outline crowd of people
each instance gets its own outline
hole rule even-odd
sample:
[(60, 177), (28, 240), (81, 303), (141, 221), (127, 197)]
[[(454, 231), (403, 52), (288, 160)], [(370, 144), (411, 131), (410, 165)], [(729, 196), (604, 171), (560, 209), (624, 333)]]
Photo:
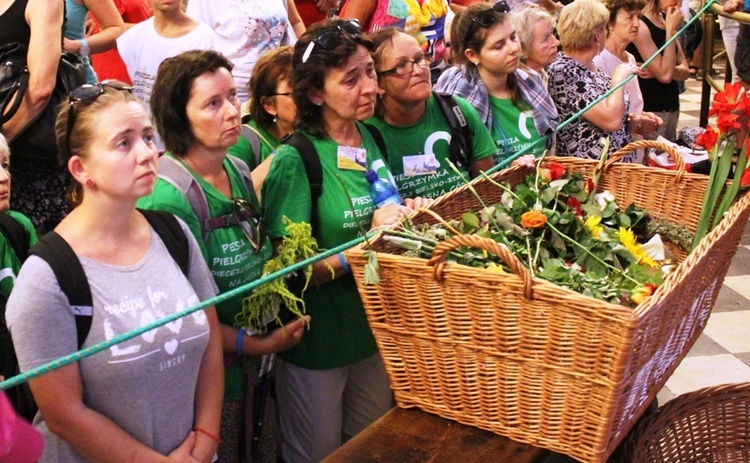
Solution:
[[(127, 9), (123, 0), (0, 0), (0, 42), (24, 45), (29, 79), (14, 114), (0, 126), (0, 215), (0, 257), (1, 349), (17, 355), (17, 364), (2, 363), (5, 377), (33, 369), (259, 279), (289, 232), (288, 221), (309, 223), (321, 249), (336, 248), (368, 231), (388, 226), (498, 164), (531, 166), (543, 153), (599, 159), (606, 138), (612, 152), (637, 138), (677, 140), (679, 83), (690, 76), (689, 60), (676, 39), (644, 69), (638, 67), (676, 34), (685, 19), (676, 0), (575, 0), (566, 4), (468, 0), (346, 0), (338, 17), (324, 18), (341, 5), (323, 0), (309, 4), (287, 0), (131, 0)], [(36, 430), (10, 419), (5, 397), (0, 397), (0, 429), (12, 422), (26, 442), (0, 442), (0, 462), (166, 461), (235, 463), (256, 461), (254, 396), (260, 357), (274, 356), (275, 414), (271, 439), (281, 462), (319, 462), (394, 406), (389, 381), (346, 258), (341, 253), (315, 263), (304, 298), (307, 314), (266, 330), (236, 326), (246, 294), (240, 294), (29, 381), (32, 408), (19, 407), (25, 390), (8, 391), (17, 412), (32, 420)], [(62, 51), (82, 57), (87, 84), (72, 90), (59, 107), (54, 129), (56, 158), (37, 158), (14, 150), (14, 142), (50, 104)], [(734, 61), (738, 77), (750, 86), (750, 26), (741, 26)], [(392, 182), (403, 201), (376, 207), (365, 172)], [(96, 62), (103, 52), (114, 53), (111, 66)], [(726, 11), (742, 9), (742, 0), (726, 0)], [(126, 9), (147, 13), (129, 20)], [(633, 153), (622, 161), (644, 162)]]

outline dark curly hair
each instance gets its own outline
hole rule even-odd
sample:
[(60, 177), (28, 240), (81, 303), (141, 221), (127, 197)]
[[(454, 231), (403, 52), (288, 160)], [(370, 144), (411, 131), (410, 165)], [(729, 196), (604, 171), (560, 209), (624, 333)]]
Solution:
[(616, 16), (619, 10), (623, 9), (628, 12), (638, 10), (642, 10), (646, 7), (647, 0), (603, 0), (604, 5), (606, 6), (610, 13), (609, 24), (613, 24), (615, 22)]
[(322, 137), (326, 135), (321, 106), (314, 104), (309, 97), (313, 91), (321, 91), (324, 87), (326, 74), (329, 69), (344, 66), (349, 58), (354, 55), (359, 45), (363, 46), (372, 53), (373, 49), (371, 41), (361, 35), (351, 35), (347, 33), (341, 32), (341, 41), (334, 49), (326, 50), (315, 44), (306, 61), (302, 60), (311, 42), (327, 30), (338, 28), (348, 20), (332, 19), (311, 26), (299, 39), (294, 48), (293, 65), (290, 84), (293, 90), (293, 98), (297, 108), (296, 124), (298, 129), (302, 129), (317, 137)]
[(150, 105), (155, 126), (164, 143), (167, 150), (178, 157), (186, 155), (188, 149), (194, 145), (196, 141), (186, 110), (193, 84), (197, 77), (207, 72), (213, 72), (220, 68), (224, 68), (231, 72), (233, 66), (231, 62), (220, 53), (210, 50), (192, 50), (164, 60), (159, 66), (156, 79), (153, 87)]

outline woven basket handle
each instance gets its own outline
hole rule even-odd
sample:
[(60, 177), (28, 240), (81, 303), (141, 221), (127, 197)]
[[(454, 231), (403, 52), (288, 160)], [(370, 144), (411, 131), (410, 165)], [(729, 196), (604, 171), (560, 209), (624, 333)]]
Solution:
[(676, 163), (676, 170), (675, 183), (680, 183), (685, 172), (685, 164), (682, 157), (671, 145), (652, 140), (641, 140), (639, 141), (632, 142), (615, 152), (611, 154), (605, 165), (605, 170), (631, 152), (641, 148), (653, 148), (667, 153)]
[(533, 296), (533, 280), (529, 269), (523, 265), (519, 259), (506, 247), (493, 240), (475, 235), (464, 234), (454, 236), (441, 243), (436, 247), (428, 264), (434, 266), (434, 275), (436, 280), (440, 282), (443, 281), (443, 270), (445, 263), (444, 257), (451, 251), (460, 246), (468, 246), (488, 251), (493, 253), (500, 257), (523, 282), (524, 290), (524, 297), (531, 300)]

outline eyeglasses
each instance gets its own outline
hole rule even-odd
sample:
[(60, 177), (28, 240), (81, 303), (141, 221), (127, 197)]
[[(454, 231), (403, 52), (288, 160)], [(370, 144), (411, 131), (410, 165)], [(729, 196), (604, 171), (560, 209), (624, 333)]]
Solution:
[(254, 253), (259, 252), (264, 246), (266, 239), (265, 227), (262, 222), (262, 216), (254, 206), (248, 201), (242, 198), (232, 198), (232, 213), (207, 220), (207, 229), (212, 230), (231, 226), (238, 225), (247, 239)]
[(99, 83), (91, 84), (85, 84), (72, 90), (69, 95), (69, 108), (65, 142), (66, 149), (69, 155), (72, 154), (70, 148), (70, 140), (71, 134), (75, 121), (75, 105), (79, 102), (88, 102), (96, 100), (99, 96), (105, 93), (105, 87), (112, 88), (119, 91), (126, 91), (132, 93), (133, 87), (118, 80), (109, 79)]
[(377, 72), (378, 76), (382, 76), (391, 74), (395, 74), (399, 76), (405, 76), (413, 73), (414, 65), (418, 65), (422, 68), (428, 68), (432, 62), (432, 56), (423, 54), (412, 60), (408, 60), (398, 64), (395, 68)]
[(315, 37), (311, 41), (308, 45), (302, 57), (302, 64), (306, 63), (316, 45), (325, 50), (332, 50), (341, 44), (342, 36), (346, 34), (352, 37), (358, 37), (364, 33), (357, 20), (349, 20), (327, 29), (321, 32)]
[(475, 25), (478, 25), (484, 28), (490, 28), (497, 20), (499, 14), (505, 14), (510, 12), (510, 8), (504, 0), (501, 0), (496, 3), (489, 9), (482, 11), (472, 18), (472, 22), (467, 30), (464, 43), (468, 43), (473, 34)]

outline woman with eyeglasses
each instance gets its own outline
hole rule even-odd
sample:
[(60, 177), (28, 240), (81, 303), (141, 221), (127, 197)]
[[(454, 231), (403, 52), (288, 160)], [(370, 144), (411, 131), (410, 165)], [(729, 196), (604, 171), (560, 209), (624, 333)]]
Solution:
[[(440, 108), (437, 98), (444, 98), (432, 94), (429, 65), (430, 61), (414, 38), (395, 28), (384, 28), (368, 36), (376, 48), (373, 54), (378, 80), (378, 98), (375, 109), (375, 116), (366, 121), (379, 131), (387, 145), (385, 154), (400, 193), (404, 197), (422, 196), (429, 198), (436, 198), (463, 184), (461, 176), (453, 171), (447, 162), (451, 159), (450, 145), (452, 137), (461, 135), (452, 133), (450, 125)], [(475, 177), (482, 171), (492, 167), (495, 144), (474, 108), (459, 97), (456, 101), (473, 135), (467, 142), (471, 144), (470, 160), (456, 166), (465, 178)]]
[[(557, 59), (550, 65), (549, 91), (557, 106), (560, 117), (566, 120), (574, 115), (639, 69), (634, 65), (627, 63), (617, 66), (611, 78), (594, 64), (593, 59), (604, 49), (609, 12), (599, 0), (577, 0), (563, 8), (558, 21), (558, 30), (563, 48)], [(600, 101), (558, 132), (557, 154), (561, 156), (572, 156), (584, 158), (599, 159), (603, 150), (602, 138), (610, 138), (610, 153), (619, 149), (631, 141), (627, 126), (628, 108), (629, 104), (626, 90), (621, 86), (606, 98)], [(626, 162), (632, 162), (632, 153), (622, 159)]]
[(558, 121), (557, 111), (539, 76), (519, 69), (520, 47), (515, 30), (510, 20), (509, 8), (503, 0), (491, 6), (487, 4), (475, 4), (459, 12), (452, 22), (451, 31), (454, 61), (458, 67), (447, 69), (441, 76), (436, 86), (438, 92), (462, 96), (476, 108), (496, 144), (495, 163), (505, 162), (510, 157), (522, 150), (528, 155), (540, 156), (553, 142), (552, 137), (543, 142), (540, 137), (550, 134), (556, 128)]
[[(344, 244), (367, 231), (391, 224), (423, 203), (407, 201), (411, 208), (395, 204), (375, 209), (364, 172), (373, 169), (382, 178), (390, 179), (391, 175), (372, 136), (359, 121), (373, 116), (377, 88), (375, 68), (370, 53), (372, 45), (355, 22), (330, 20), (311, 27), (295, 45), (291, 85), (298, 110), (296, 136), (306, 137), (320, 162), (322, 174), (322, 189), (314, 204), (308, 175), (300, 152), (290, 145), (282, 145), (275, 155), (263, 188), (265, 214), (269, 237), (277, 244), (286, 234), (283, 218), (311, 224), (319, 246), (329, 249)], [(304, 296), (307, 309), (313, 321), (299, 345), (280, 354), (276, 362), (276, 387), (282, 438), (282, 458), (289, 462), (319, 461), (386, 412), (393, 405), (389, 382), (352, 275), (344, 255), (340, 254), (316, 263), (313, 268), (313, 281)]]
[[(233, 66), (224, 56), (214, 51), (194, 50), (167, 59), (160, 65), (151, 98), (151, 109), (157, 129), (168, 151), (159, 161), (159, 178), (152, 194), (139, 201), (139, 206), (150, 209), (161, 209), (171, 212), (184, 220), (197, 240), (219, 290), (225, 292), (253, 281), (261, 276), (264, 264), (271, 256), (270, 243), (266, 242), (259, 214), (260, 209), (249, 174), (242, 171), (242, 161), (227, 156), (227, 149), (237, 142), (240, 132), (240, 105), (231, 71)], [(263, 355), (287, 349), (300, 341), (308, 318), (300, 318), (262, 335), (252, 335), (234, 327), (235, 318), (242, 308), (244, 295), (238, 295), (217, 305), (225, 363), (225, 388), (219, 451), (219, 462), (235, 462), (245, 458), (244, 452), (251, 443), (245, 441), (245, 407), (252, 402), (252, 384), (248, 384), (248, 377), (244, 360), (249, 355)]]
[[(242, 133), (237, 143), (228, 149), (228, 154), (241, 158), (253, 171), (253, 182), (258, 199), (261, 200), (261, 189), (270, 164), (270, 159), (284, 137), (293, 132), (296, 110), (289, 83), (292, 66), (293, 46), (284, 46), (264, 53), (255, 65), (256, 72), (252, 75), (248, 84), (250, 99), (248, 120), (243, 124)], [(253, 151), (259, 148), (259, 152)]]
[[(67, 243), (85, 272), (92, 301), (90, 327), (81, 348), (93, 346), (214, 296), (216, 290), (196, 242), (183, 222), (175, 221), (187, 243), (187, 270), (185, 274), (169, 250), (170, 243), (152, 228), (147, 218), (134, 207), (137, 200), (154, 190), (158, 152), (153, 142), (154, 130), (144, 108), (124, 83), (113, 81), (80, 87), (70, 93), (70, 103), (63, 106), (56, 121), (56, 139), (61, 159), (74, 179), (70, 196), (75, 208), (53, 231), (63, 243)], [(42, 462), (125, 462), (130, 461), (211, 462), (216, 450), (220, 416), (222, 383), (215, 378), (223, 372), (216, 310), (208, 308), (28, 381), (40, 411), (34, 423), (46, 439)], [(6, 316), (22, 372), (78, 351), (78, 320), (87, 307), (71, 306), (47, 260), (31, 254), (22, 267), (9, 300)]]

